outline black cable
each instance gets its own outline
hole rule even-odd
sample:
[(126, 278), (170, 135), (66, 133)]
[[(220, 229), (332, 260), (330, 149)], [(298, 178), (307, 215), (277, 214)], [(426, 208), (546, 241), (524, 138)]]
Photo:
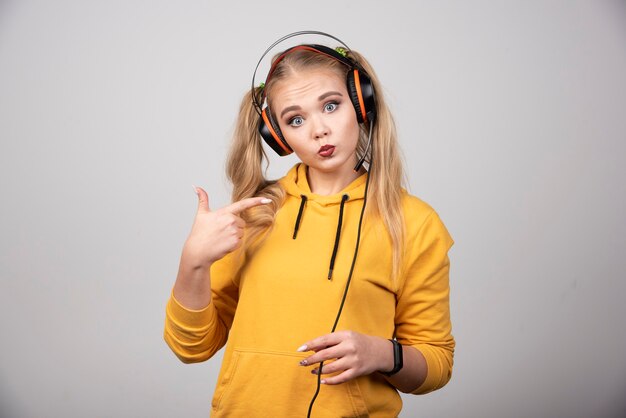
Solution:
[[(367, 201), (367, 197), (371, 172), (372, 168), (372, 164), (371, 161), (368, 170), (364, 194), (364, 199), (359, 220), (357, 238), (352, 262), (348, 277), (343, 294), (339, 309), (334, 323), (332, 328), (331, 333), (335, 332), (339, 320), (343, 309), (352, 277), (358, 253), (361, 234), (362, 224), (365, 209)], [(307, 418), (311, 417), (312, 408), (321, 388), (321, 380), (322, 370), (324, 362), (320, 362), (317, 377), (317, 385), (315, 393), (312, 398), (308, 409)], [(371, 160), (373, 160), (373, 143), (372, 145), (371, 156)]]

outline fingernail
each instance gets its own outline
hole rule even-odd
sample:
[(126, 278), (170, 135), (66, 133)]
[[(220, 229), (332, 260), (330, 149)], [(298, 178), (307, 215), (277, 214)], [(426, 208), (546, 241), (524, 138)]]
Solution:
[(302, 360), (298, 363), (302, 366), (306, 366), (308, 363), (306, 359)]
[(326, 380), (323, 379), (319, 382), (322, 384), (326, 384)]
[(272, 200), (267, 198), (263, 198), (261, 201), (262, 204), (267, 204), (272, 202)]
[(192, 185), (193, 189), (194, 189), (194, 193), (197, 195), (198, 195), (198, 191), (196, 186), (194, 185)]
[(317, 369), (313, 369), (312, 371), (311, 369), (311, 374), (317, 375), (318, 374), (318, 370)]
[(307, 345), (304, 345), (300, 346), (297, 350), (297, 352), (302, 352), (307, 351)]

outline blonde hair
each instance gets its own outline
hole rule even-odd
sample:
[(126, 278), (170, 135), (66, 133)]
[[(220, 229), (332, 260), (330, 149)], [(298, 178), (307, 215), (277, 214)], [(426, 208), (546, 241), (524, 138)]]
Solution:
[[(401, 274), (401, 261), (404, 248), (404, 222), (401, 205), (402, 185), (404, 174), (397, 142), (397, 135), (394, 121), (383, 97), (380, 83), (372, 67), (363, 56), (352, 50), (347, 52), (347, 57), (356, 62), (370, 76), (376, 95), (376, 110), (377, 114), (372, 133), (373, 160), (369, 168), (370, 180), (366, 216), (382, 219), (391, 239), (393, 257), (392, 261), (394, 278)], [(248, 252), (253, 250), (273, 224), (276, 212), (282, 205), (286, 193), (278, 182), (265, 179), (263, 166), (269, 163), (261, 143), (262, 140), (257, 130), (259, 117), (254, 107), (252, 93), (259, 102), (262, 95), (261, 88), (257, 88), (243, 97), (227, 162), (227, 176), (233, 185), (232, 200), (236, 201), (253, 196), (262, 196), (272, 200), (272, 204), (259, 206), (247, 211), (243, 216), (247, 223), (247, 229), (244, 250)], [(289, 53), (279, 62), (265, 88), (265, 93), (271, 106), (271, 91), (276, 82), (286, 79), (293, 73), (316, 68), (324, 68), (335, 72), (345, 80), (349, 68), (337, 60), (319, 53), (306, 50), (297, 50)], [(356, 153), (360, 156), (366, 151), (369, 129), (362, 124)]]

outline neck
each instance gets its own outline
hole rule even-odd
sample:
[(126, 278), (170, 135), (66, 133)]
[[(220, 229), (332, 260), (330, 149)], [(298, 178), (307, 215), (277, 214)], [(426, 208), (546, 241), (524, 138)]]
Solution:
[(307, 167), (307, 178), (310, 190), (313, 193), (324, 196), (336, 194), (344, 189), (357, 178), (367, 171), (362, 167), (359, 171), (355, 172), (352, 168), (344, 173), (339, 174), (335, 172), (331, 173), (324, 172)]

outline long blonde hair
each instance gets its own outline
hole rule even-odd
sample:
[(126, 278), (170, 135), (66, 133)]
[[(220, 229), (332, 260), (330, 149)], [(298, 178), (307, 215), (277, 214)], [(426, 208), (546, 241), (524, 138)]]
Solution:
[[(382, 218), (391, 239), (393, 258), (392, 262), (394, 279), (401, 273), (401, 261), (404, 248), (404, 224), (401, 205), (402, 184), (404, 177), (402, 162), (398, 147), (395, 123), (383, 96), (380, 83), (373, 69), (366, 59), (354, 50), (349, 50), (346, 57), (358, 63), (370, 77), (376, 94), (376, 107), (377, 115), (372, 134), (373, 159), (369, 171), (370, 179), (366, 216)], [(263, 166), (269, 163), (261, 143), (262, 139), (257, 131), (259, 118), (254, 106), (252, 94), (256, 94), (256, 100), (260, 100), (262, 91), (260, 87), (245, 95), (242, 101), (227, 162), (227, 176), (233, 185), (232, 200), (236, 201), (253, 196), (262, 196), (272, 200), (272, 204), (259, 206), (245, 213), (244, 218), (248, 224), (244, 246), (245, 251), (253, 251), (255, 244), (261, 242), (264, 234), (272, 226), (276, 212), (282, 205), (286, 193), (278, 182), (265, 179)], [(345, 80), (349, 67), (333, 58), (307, 50), (297, 50), (287, 54), (276, 66), (271, 78), (265, 87), (265, 94), (271, 106), (271, 91), (276, 82), (286, 79), (293, 73), (314, 68), (324, 68), (335, 72)], [(363, 155), (367, 146), (369, 127), (361, 126), (356, 154)]]

